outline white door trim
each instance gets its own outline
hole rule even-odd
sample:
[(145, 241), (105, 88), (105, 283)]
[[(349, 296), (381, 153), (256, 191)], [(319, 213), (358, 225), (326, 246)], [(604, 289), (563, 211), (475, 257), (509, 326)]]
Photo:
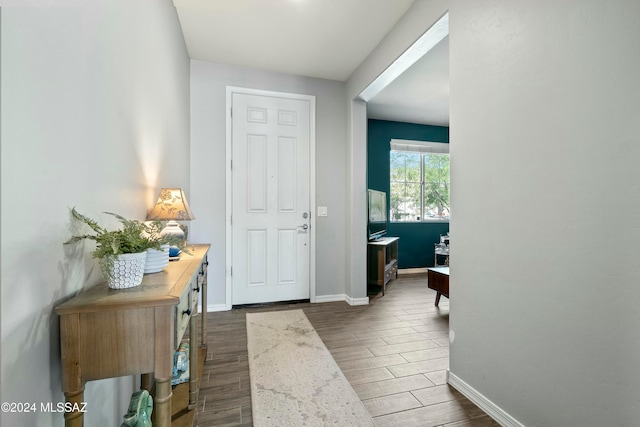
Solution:
[(315, 96), (238, 87), (226, 86), (226, 93), (226, 201), (226, 214), (225, 219), (226, 223), (225, 254), (226, 259), (225, 264), (225, 302), (226, 310), (232, 310), (232, 279), (233, 231), (231, 221), (233, 210), (233, 189), (231, 165), (232, 161), (232, 123), (231, 110), (233, 93), (266, 96), (309, 101), (310, 109), (310, 139), (309, 143), (310, 161), (309, 193), (310, 197), (310, 227), (309, 292), (311, 303), (316, 302), (316, 273), (315, 248), (316, 244), (315, 233), (315, 188), (316, 184), (315, 171), (315, 144), (316, 122)]

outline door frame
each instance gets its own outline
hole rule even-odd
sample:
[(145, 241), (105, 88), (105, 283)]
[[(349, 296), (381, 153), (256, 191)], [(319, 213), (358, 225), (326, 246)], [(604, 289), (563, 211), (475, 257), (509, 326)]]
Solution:
[(233, 242), (234, 238), (231, 221), (233, 210), (233, 176), (231, 167), (232, 163), (233, 144), (232, 139), (232, 120), (231, 111), (233, 93), (309, 101), (310, 111), (309, 170), (309, 192), (310, 208), (309, 229), (310, 233), (309, 240), (309, 288), (310, 302), (316, 302), (316, 259), (315, 219), (314, 214), (316, 210), (315, 194), (316, 180), (315, 174), (316, 166), (315, 150), (316, 126), (316, 96), (308, 95), (231, 86), (226, 86), (226, 167), (226, 209), (225, 220), (226, 224), (225, 253), (225, 310), (231, 310), (233, 286), (232, 273)]

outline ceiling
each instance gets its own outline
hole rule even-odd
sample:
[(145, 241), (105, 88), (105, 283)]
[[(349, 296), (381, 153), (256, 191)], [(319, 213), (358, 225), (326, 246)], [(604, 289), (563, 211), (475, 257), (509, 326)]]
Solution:
[[(190, 57), (195, 60), (232, 64), (297, 75), (341, 81), (346, 81), (411, 6), (414, 0), (174, 0)], [(368, 114), (371, 118), (448, 126), (448, 37), (368, 102)]]
[(443, 126), (449, 126), (449, 38), (448, 36), (368, 102), (367, 107), (368, 117), (377, 119)]

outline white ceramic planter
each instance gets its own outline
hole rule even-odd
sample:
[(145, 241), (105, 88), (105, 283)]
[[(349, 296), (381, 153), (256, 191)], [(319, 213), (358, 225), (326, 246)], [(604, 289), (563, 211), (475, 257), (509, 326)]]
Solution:
[(142, 281), (146, 263), (147, 255), (147, 251), (131, 254), (121, 254), (114, 258), (112, 262), (106, 261), (105, 259), (101, 260), (100, 265), (104, 276), (106, 277), (108, 286), (113, 289), (122, 289), (134, 287), (140, 285)]
[(169, 245), (163, 245), (162, 250), (148, 249), (147, 252), (147, 256), (144, 274), (155, 273), (162, 271), (169, 263)]

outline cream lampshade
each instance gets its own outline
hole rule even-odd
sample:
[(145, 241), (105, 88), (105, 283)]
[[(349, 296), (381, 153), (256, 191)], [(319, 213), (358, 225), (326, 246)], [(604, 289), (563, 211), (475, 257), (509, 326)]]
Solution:
[(169, 221), (161, 232), (161, 235), (173, 235), (181, 239), (185, 239), (185, 235), (176, 220), (191, 220), (195, 219), (187, 201), (186, 197), (182, 188), (162, 188), (156, 204), (147, 216), (147, 220), (154, 220)]

